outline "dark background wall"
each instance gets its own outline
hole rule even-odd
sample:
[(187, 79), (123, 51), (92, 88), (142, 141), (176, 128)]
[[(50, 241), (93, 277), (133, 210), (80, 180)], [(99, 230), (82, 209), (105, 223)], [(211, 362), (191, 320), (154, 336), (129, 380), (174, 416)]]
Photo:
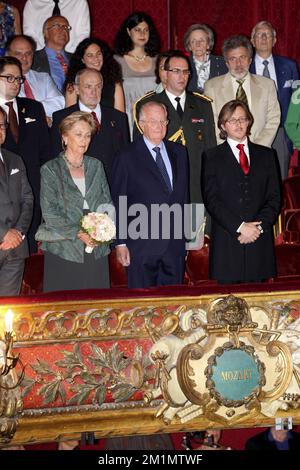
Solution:
[[(114, 36), (123, 19), (134, 10), (143, 10), (150, 14), (154, 19), (161, 36), (163, 49), (170, 45), (183, 49), (182, 39), (184, 32), (190, 24), (197, 22), (205, 22), (213, 28), (216, 34), (216, 51), (220, 52), (223, 40), (230, 35), (238, 33), (249, 35), (254, 24), (263, 19), (271, 21), (277, 31), (278, 41), (276, 52), (282, 55), (286, 55), (300, 62), (300, 10), (299, 3), (295, 0), (166, 0), (88, 0), (91, 13), (93, 34), (106, 40), (111, 44)], [(9, 0), (10, 3), (18, 7), (21, 14), (26, 0)]]

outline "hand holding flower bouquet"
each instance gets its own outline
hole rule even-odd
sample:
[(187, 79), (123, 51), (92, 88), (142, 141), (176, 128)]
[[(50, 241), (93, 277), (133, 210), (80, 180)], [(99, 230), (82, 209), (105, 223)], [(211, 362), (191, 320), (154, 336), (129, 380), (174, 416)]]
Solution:
[[(97, 245), (104, 243), (108, 244), (115, 238), (116, 234), (116, 227), (114, 221), (105, 213), (91, 212), (81, 218), (80, 225), (80, 230), (85, 233), (89, 235), (93, 242)], [(85, 251), (87, 253), (92, 253), (94, 247), (86, 246)]]

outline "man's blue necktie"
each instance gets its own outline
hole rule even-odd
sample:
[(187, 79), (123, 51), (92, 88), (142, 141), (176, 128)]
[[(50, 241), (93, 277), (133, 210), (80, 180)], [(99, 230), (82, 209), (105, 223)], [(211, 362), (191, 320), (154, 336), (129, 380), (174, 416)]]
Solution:
[(153, 150), (155, 151), (156, 155), (156, 163), (161, 173), (169, 192), (172, 192), (172, 188), (169, 176), (164, 162), (159, 147), (154, 147)]

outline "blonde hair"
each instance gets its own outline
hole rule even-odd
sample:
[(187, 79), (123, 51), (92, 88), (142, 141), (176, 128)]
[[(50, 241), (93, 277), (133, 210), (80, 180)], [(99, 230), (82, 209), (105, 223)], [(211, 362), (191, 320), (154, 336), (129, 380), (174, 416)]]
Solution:
[(59, 131), (61, 136), (65, 135), (67, 132), (71, 130), (76, 123), (81, 121), (85, 122), (89, 125), (92, 135), (95, 133), (96, 129), (95, 123), (91, 113), (76, 111), (68, 116), (62, 120), (59, 126)]

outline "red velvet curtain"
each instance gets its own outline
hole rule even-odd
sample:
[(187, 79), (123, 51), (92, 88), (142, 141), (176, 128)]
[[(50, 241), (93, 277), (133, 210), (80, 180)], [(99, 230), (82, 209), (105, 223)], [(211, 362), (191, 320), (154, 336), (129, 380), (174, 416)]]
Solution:
[(237, 1), (219, 0), (211, 2), (205, 1), (185, 0), (172, 2), (172, 8), (171, 10), (173, 27), (173, 39), (175, 44), (179, 47), (183, 47), (182, 40), (183, 35), (187, 28), (193, 23), (206, 23), (212, 27), (216, 34), (216, 52), (220, 53), (222, 44), (225, 38), (231, 35), (240, 33), (250, 36), (252, 28), (258, 21), (265, 20), (270, 21), (275, 28), (277, 32), (278, 41), (276, 45), (276, 54), (285, 55), (298, 61), (300, 66), (300, 51), (299, 47), (300, 37), (299, 24), (300, 14), (299, 5), (296, 0), (251, 0)]
[[(93, 34), (106, 40), (111, 44), (115, 34), (124, 18), (131, 12), (135, 10), (143, 10), (153, 16), (161, 36), (163, 48), (168, 48), (169, 44), (183, 49), (182, 36), (190, 24), (197, 22), (206, 23), (212, 27), (216, 34), (216, 52), (220, 53), (223, 40), (230, 35), (240, 33), (249, 35), (254, 24), (263, 19), (269, 20), (274, 26), (277, 31), (278, 41), (275, 49), (278, 54), (285, 55), (297, 60), (300, 66), (300, 32), (299, 28), (300, 16), (300, 10), (297, 0), (239, 0), (216, 0), (211, 2), (204, 0), (98, 0), (88, 0), (90, 7), (92, 22), (92, 30)], [(8, 0), (8, 2), (18, 7), (21, 14), (26, 0)]]

